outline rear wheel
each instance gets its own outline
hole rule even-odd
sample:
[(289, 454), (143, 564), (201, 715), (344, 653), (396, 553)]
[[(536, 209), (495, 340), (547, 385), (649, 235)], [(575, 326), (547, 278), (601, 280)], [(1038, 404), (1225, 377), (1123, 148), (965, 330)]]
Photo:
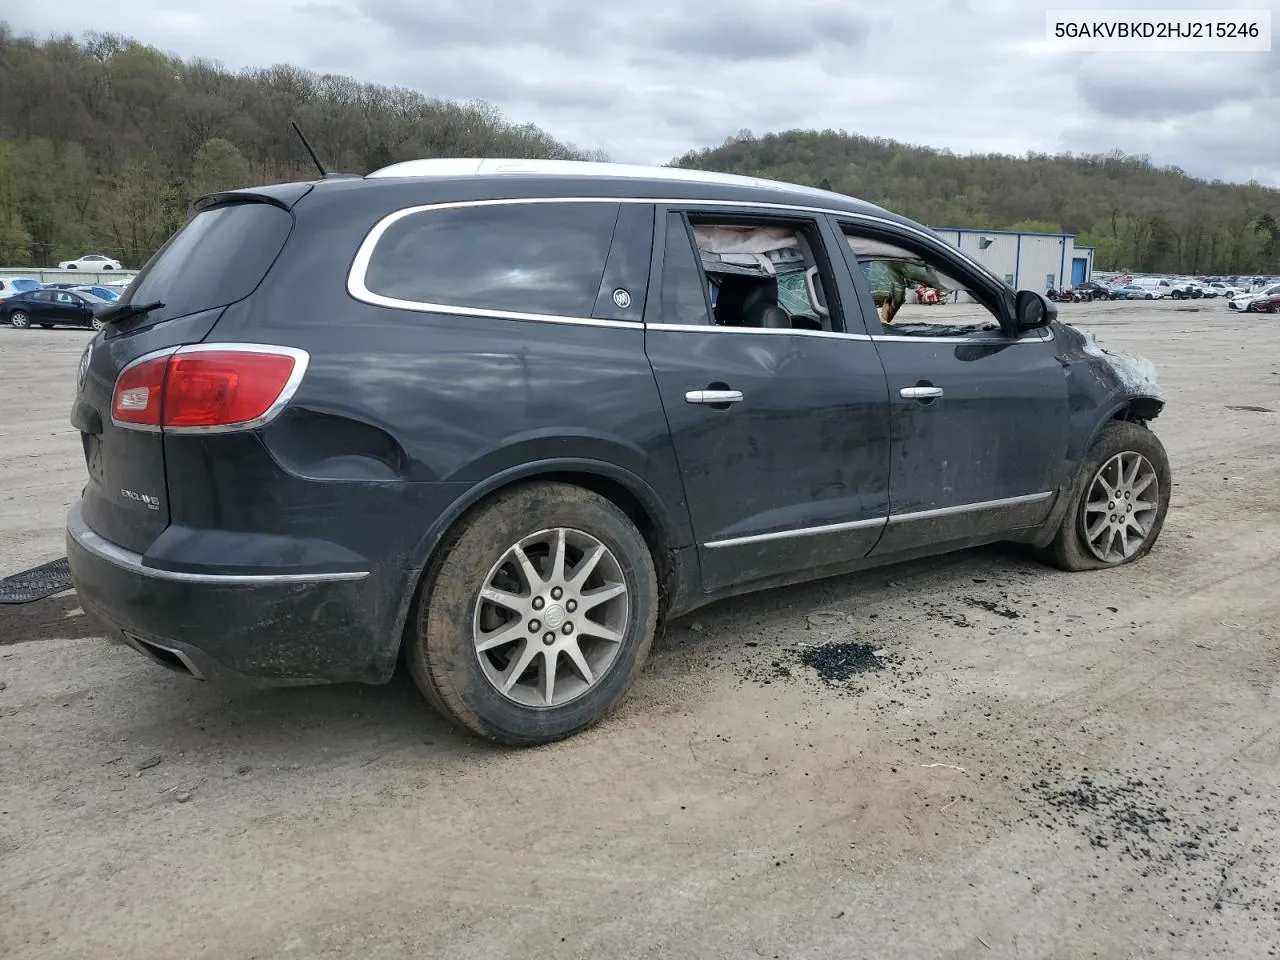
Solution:
[(10, 322), (13, 327), (19, 329), (28, 329), (30, 326), (30, 317), (23, 311), (19, 310), (13, 312), (10, 318)]
[(1160, 535), (1169, 505), (1171, 477), (1167, 455), (1158, 438), (1146, 427), (1126, 421), (1114, 421), (1103, 427), (1082, 464), (1070, 495), (1072, 499), (1055, 538), (1043, 553), (1045, 560), (1067, 571), (1081, 571), (1121, 565), (1146, 556)]
[(100, 331), (105, 325), (103, 320), (97, 317), (93, 317), (90, 321), (91, 328), (95, 331)]
[(597, 723), (625, 696), (647, 657), (657, 621), (658, 587), (653, 561), (645, 540), (628, 517), (611, 502), (589, 491), (563, 483), (538, 483), (512, 489), (484, 505), (461, 524), (426, 579), (411, 620), (404, 653), (412, 676), (428, 700), (446, 716), (487, 739), (513, 745), (532, 745), (564, 738)]

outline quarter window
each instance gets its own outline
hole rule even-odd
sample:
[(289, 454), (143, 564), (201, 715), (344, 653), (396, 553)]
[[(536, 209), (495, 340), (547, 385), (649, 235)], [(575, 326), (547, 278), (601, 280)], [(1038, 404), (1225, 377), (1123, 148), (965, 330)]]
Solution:
[(367, 267), (363, 284), (370, 293), (409, 302), (551, 316), (592, 317), (619, 211), (619, 203), (581, 203), (515, 203), (426, 210), (407, 215), (391, 224), (378, 240)]

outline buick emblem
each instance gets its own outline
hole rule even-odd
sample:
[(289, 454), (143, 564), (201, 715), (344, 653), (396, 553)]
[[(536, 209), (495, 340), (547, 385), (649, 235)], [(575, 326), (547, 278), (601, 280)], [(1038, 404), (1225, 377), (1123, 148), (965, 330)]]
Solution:
[(629, 292), (623, 288), (619, 288), (614, 290), (612, 297), (617, 307), (624, 309), (628, 308), (631, 304), (631, 298)]
[(77, 389), (79, 390), (83, 388), (89, 367), (93, 350), (92, 343), (83, 352), (77, 368)]

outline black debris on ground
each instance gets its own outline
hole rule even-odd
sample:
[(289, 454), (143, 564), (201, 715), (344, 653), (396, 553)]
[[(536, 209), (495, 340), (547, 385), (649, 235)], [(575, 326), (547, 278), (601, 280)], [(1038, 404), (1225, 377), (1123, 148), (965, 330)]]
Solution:
[(1007, 619), (1019, 619), (1022, 615), (1010, 607), (997, 601), (965, 596), (962, 601), (972, 607), (982, 609)]
[(766, 685), (782, 682), (806, 682), (847, 695), (857, 695), (864, 691), (856, 682), (873, 674), (884, 675), (896, 688), (924, 673), (922, 666), (907, 663), (904, 658), (875, 644), (857, 641), (842, 642), (833, 639), (824, 643), (807, 643), (764, 651), (756, 657), (748, 657), (740, 672), (740, 682), (751, 682)]
[(823, 681), (832, 684), (841, 684), (858, 674), (885, 668), (888, 654), (868, 644), (851, 642), (841, 643), (832, 642), (802, 649), (799, 659), (801, 663), (814, 670)]
[(947, 621), (960, 628), (973, 628), (977, 625), (968, 620), (964, 613), (953, 613), (945, 604), (935, 603), (924, 603), (923, 607), (926, 616), (936, 619)]
[[(1203, 786), (1182, 788), (1157, 774), (1132, 775), (1120, 770), (1063, 772), (1059, 765), (1051, 763), (1037, 780), (1022, 788), (1021, 800), (1027, 810), (1027, 820), (1047, 829), (1079, 832), (1102, 862), (1113, 857), (1136, 864), (1143, 878), (1164, 877), (1171, 891), (1217, 911), (1227, 906), (1280, 911), (1280, 906), (1269, 893), (1276, 866), (1268, 849), (1241, 830), (1240, 796)], [(1263, 816), (1280, 820), (1280, 812), (1268, 809)]]

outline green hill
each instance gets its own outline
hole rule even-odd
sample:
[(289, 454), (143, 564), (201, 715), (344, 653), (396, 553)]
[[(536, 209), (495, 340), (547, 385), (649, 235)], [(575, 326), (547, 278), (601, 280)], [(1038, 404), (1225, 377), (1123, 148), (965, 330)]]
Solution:
[(1113, 154), (1089, 156), (1027, 154), (1026, 158), (990, 154), (961, 156), (951, 152), (829, 131), (790, 131), (757, 137), (745, 132), (717, 147), (694, 151), (673, 162), (679, 166), (761, 176), (828, 188), (874, 202), (930, 225), (1062, 230), (1080, 235), (1076, 243), (1097, 246), (1096, 267), (1193, 274), (1280, 273), (1280, 191), (1252, 184), (1239, 185), (1195, 179), (1176, 168), (1154, 166), (1148, 158)]
[(315, 176), (315, 171), (288, 124), (295, 118), (331, 170), (362, 173), (402, 158), (427, 156), (579, 157), (578, 152), (534, 126), (512, 124), (488, 104), (435, 100), (415, 91), (361, 83), (345, 76), (321, 75), (284, 65), (233, 73), (205, 59), (185, 61), (120, 36), (90, 34), (81, 42), (68, 37), (41, 42), (15, 34), (0, 22), (0, 265), (47, 265), (91, 250), (110, 254), (137, 268), (185, 218), (188, 201), (208, 191)]

